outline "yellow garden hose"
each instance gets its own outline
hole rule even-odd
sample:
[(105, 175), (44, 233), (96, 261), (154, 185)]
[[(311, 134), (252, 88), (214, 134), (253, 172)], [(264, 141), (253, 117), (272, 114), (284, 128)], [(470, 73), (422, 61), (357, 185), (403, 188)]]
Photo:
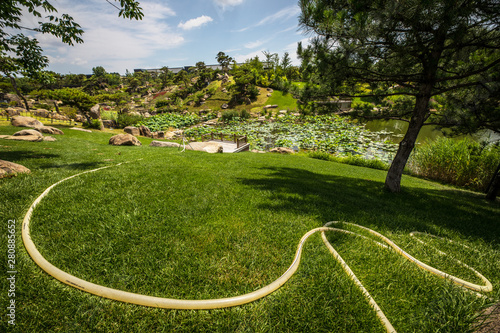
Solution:
[[(396, 332), (377, 304), (341, 257), (335, 250), (326, 238), (325, 231), (335, 231), (354, 235), (372, 240), (366, 237), (347, 230), (330, 227), (338, 222), (330, 222), (321, 227), (310, 230), (300, 240), (293, 262), (284, 274), (270, 284), (252, 292), (238, 296), (218, 299), (194, 300), (171, 299), (144, 295), (114, 289), (99, 285), (80, 279), (61, 270), (50, 263), (40, 254), (30, 236), (30, 222), (33, 211), (39, 202), (56, 186), (65, 181), (84, 174), (108, 168), (113, 166), (107, 166), (87, 171), (71, 176), (57, 182), (49, 187), (33, 202), (24, 218), (22, 226), (22, 236), (25, 247), (32, 258), (43, 270), (58, 280), (83, 291), (107, 298), (124, 302), (153, 307), (176, 309), (212, 309), (230, 307), (249, 303), (270, 294), (282, 286), (295, 272), (298, 268), (304, 243), (314, 233), (321, 232), (324, 243), (349, 276), (360, 289), (375, 311), (388, 332)], [(471, 270), (484, 282), (484, 286), (471, 283), (445, 273), (438, 270), (419, 261), (401, 249), (389, 239), (374, 230), (356, 224), (348, 223), (347, 224), (366, 230), (386, 243), (387, 245), (375, 241), (379, 246), (392, 248), (398, 253), (421, 268), (438, 276), (448, 279), (461, 286), (480, 292), (488, 292), (492, 290), (492, 284), (481, 274), (467, 265), (460, 263)]]

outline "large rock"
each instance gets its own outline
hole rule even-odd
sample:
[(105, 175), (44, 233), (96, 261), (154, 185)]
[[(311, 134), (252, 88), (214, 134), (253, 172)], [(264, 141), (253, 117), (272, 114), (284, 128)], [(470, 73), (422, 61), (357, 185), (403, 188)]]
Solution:
[(13, 126), (22, 127), (30, 127), (34, 128), (39, 126), (43, 126), (43, 124), (39, 121), (35, 119), (30, 117), (19, 116), (15, 116), (11, 118), (11, 123)]
[(109, 144), (117, 146), (141, 146), (141, 142), (134, 136), (130, 134), (119, 134), (110, 138), (109, 143)]
[(33, 110), (33, 114), (38, 117), (47, 118), (50, 114), (50, 112), (48, 110), (44, 109), (36, 109), (38, 110)]
[(10, 107), (6, 109), (6, 113), (11, 117), (13, 116), (17, 116), (20, 115), (20, 110), (21, 109), (17, 108)]
[(223, 152), (223, 148), (221, 144), (214, 142), (191, 142), (190, 144), (186, 145), (186, 149), (189, 150), (202, 151), (210, 153), (221, 153)]
[(115, 120), (102, 120), (102, 123), (105, 128), (115, 128), (117, 124), (116, 124)]
[(136, 127), (132, 126), (128, 126), (124, 128), (124, 132), (135, 136), (140, 135), (140, 130)]
[(171, 142), (157, 141), (155, 140), (151, 142), (149, 146), (156, 147), (163, 147), (172, 148), (176, 148), (180, 147), (180, 145), (179, 143)]
[(272, 149), (269, 151), (272, 153), (291, 154), (294, 154), (294, 150), (290, 148), (282, 147), (277, 147)]
[(38, 126), (40, 127), (35, 127), (35, 130), (41, 133), (44, 133), (54, 135), (64, 135), (64, 132), (61, 130), (57, 128), (49, 126)]
[(143, 125), (141, 125), (139, 129), (141, 135), (147, 137), (152, 137), (152, 134), (149, 128)]
[(0, 161), (0, 178), (12, 176), (16, 176), (19, 173), (30, 173), (29, 169), (21, 165), (12, 162), (1, 160)]
[(3, 137), (4, 139), (21, 141), (25, 141), (36, 142), (43, 141), (43, 135), (39, 132), (35, 130), (23, 130), (13, 134), (12, 136), (7, 136)]
[(89, 114), (92, 119), (100, 119), (101, 117), (100, 110), (100, 106), (99, 104), (95, 104), (90, 110)]

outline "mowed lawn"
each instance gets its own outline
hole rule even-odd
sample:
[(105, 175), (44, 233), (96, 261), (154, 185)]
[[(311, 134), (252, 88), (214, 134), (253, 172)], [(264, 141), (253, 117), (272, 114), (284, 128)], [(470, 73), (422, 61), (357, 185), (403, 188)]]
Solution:
[[(427, 246), (422, 245), (408, 234), (413, 230), (447, 238), (437, 239), (423, 235), (421, 239), (478, 270), (493, 283), (493, 292), (482, 298), (417, 268), (391, 250), (384, 249), (362, 238), (329, 232), (327, 237), (364, 284), (398, 332), (467, 332), (480, 309), (500, 300), (500, 203), (486, 201), (483, 194), (464, 191), (404, 175), (402, 193), (392, 194), (382, 189), (386, 172), (308, 158), (304, 156), (244, 153), (234, 154), (214, 154), (148, 146), (151, 139), (141, 138), (142, 147), (116, 147), (108, 145), (109, 133), (85, 133), (61, 127), (65, 133), (54, 142), (27, 143), (0, 139), (0, 158), (31, 168), (30, 174), (0, 180), (0, 211), (3, 240), (7, 239), (7, 221), (16, 219), (16, 326), (9, 325), (6, 319), (8, 280), (1, 279), (2, 318), (0, 331), (15, 332), (385, 332), (383, 327), (363, 296), (325, 247), (318, 233), (307, 241), (298, 272), (275, 293), (252, 303), (218, 310), (178, 310), (153, 308), (118, 302), (89, 294), (61, 283), (42, 271), (27, 254), (21, 238), (21, 224), (28, 207), (47, 187), (62, 179), (83, 171), (109, 165), (113, 167), (75, 177), (55, 187), (36, 209), (31, 222), (31, 235), (41, 254), (56, 267), (87, 281), (122, 290), (154, 296), (185, 299), (205, 299), (237, 296), (267, 285), (283, 274), (291, 263), (302, 234), (329, 221), (351, 222), (371, 228), (387, 236), (409, 253), (429, 264), (471, 282), (482, 283), (474, 274)], [(11, 134), (20, 129), (3, 125), (0, 134)], [(8, 271), (6, 253), (0, 264), (2, 272)]]

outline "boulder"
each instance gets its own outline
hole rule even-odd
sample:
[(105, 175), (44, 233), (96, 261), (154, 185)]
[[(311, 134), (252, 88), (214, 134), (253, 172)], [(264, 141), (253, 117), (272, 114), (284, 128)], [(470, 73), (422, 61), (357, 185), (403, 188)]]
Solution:
[(89, 114), (92, 119), (100, 119), (101, 117), (100, 110), (100, 106), (99, 104), (95, 104), (90, 110)]
[(140, 130), (136, 127), (132, 126), (128, 126), (124, 128), (124, 132), (135, 136), (140, 135)]
[(36, 109), (38, 110), (33, 110), (33, 114), (38, 117), (47, 118), (50, 114), (50, 112), (48, 110), (44, 109)]
[(169, 140), (173, 139), (177, 137), (177, 134), (174, 132), (168, 131), (170, 132), (166, 132), (164, 135), (164, 138)]
[(38, 142), (43, 140), (43, 135), (39, 132), (35, 130), (23, 130), (15, 133), (11, 136), (7, 136), (3, 137), (4, 139), (22, 141)]
[(157, 138), (160, 139), (164, 139), (165, 137), (165, 132), (163, 131), (159, 131), (155, 133), (157, 133)]
[(119, 134), (110, 138), (109, 143), (109, 144), (117, 146), (140, 146), (142, 145), (140, 141), (134, 136), (130, 134)]
[(44, 136), (43, 139), (43, 141), (52, 142), (57, 141), (54, 137), (48, 136)]
[(10, 107), (6, 109), (6, 112), (9, 116), (13, 117), (11, 116), (16, 116), (20, 115), (20, 109), (18, 108), (14, 108)]
[(35, 127), (35, 130), (41, 133), (44, 133), (54, 135), (64, 135), (64, 132), (61, 130), (57, 128), (49, 126), (37, 126), (39, 127)]
[(150, 129), (144, 125), (141, 125), (139, 129), (140, 133), (140, 135), (147, 137), (152, 137), (152, 135)]
[(15, 176), (19, 173), (30, 173), (30, 170), (22, 165), (7, 161), (1, 160), (0, 161), (0, 178), (6, 177)]
[(102, 123), (104, 127), (109, 128), (115, 128), (116, 126), (116, 122), (113, 120), (102, 120)]
[(290, 148), (281, 147), (277, 147), (270, 150), (271, 153), (275, 153), (288, 154), (293, 154), (294, 152), (294, 150)]
[(161, 147), (176, 148), (180, 147), (180, 145), (179, 143), (171, 142), (157, 141), (155, 140), (151, 142), (149, 146), (156, 147)]
[(21, 106), (23, 103), (21, 99), (18, 95), (14, 94), (8, 94), (10, 93), (6, 94), (5, 93), (4, 98), (9, 102), (15, 102), (17, 106)]
[(11, 118), (11, 123), (13, 126), (22, 127), (30, 127), (34, 128), (39, 126), (43, 126), (43, 124), (39, 121), (35, 119), (30, 117), (19, 116), (15, 116)]
[(223, 109), (227, 109), (229, 107), (228, 104), (225, 103), (221, 105), (222, 110)]
[(279, 106), (277, 105), (267, 105), (263, 107), (265, 108), (263, 109), (267, 109), (276, 108)]
[(223, 152), (223, 148), (221, 144), (214, 142), (192, 142), (188, 145), (186, 145), (186, 149), (189, 150), (202, 151), (210, 153), (221, 153)]

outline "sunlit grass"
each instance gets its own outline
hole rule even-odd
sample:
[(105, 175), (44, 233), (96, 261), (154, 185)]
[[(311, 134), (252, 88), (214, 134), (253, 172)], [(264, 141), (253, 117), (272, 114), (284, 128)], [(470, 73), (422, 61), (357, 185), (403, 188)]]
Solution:
[[(291, 280), (270, 296), (249, 304), (221, 310), (195, 311), (156, 309), (116, 302), (88, 294), (60, 283), (43, 272), (24, 251), (21, 238), (21, 221), (31, 202), (46, 188), (57, 181), (79, 172), (122, 162), (131, 162), (74, 178), (57, 186), (36, 208), (32, 221), (31, 234), (41, 253), (56, 266), (88, 281), (123, 290), (157, 296), (191, 299), (229, 297), (252, 291), (273, 281), (290, 265), (300, 237), (309, 230), (332, 220), (351, 222), (372, 228), (392, 239), (406, 251), (427, 263), (472, 282), (479, 283), (477, 278), (454, 261), (417, 242), (409, 233), (415, 229), (466, 244), (472, 249), (425, 235), (420, 238), (480, 271), (493, 283), (492, 300), (500, 300), (500, 247), (499, 204), (487, 202), (479, 194), (458, 191), (439, 184), (404, 176), (402, 194), (393, 194), (383, 191), (384, 171), (370, 169), (296, 156), (242, 153), (238, 154), (208, 154), (147, 146), (152, 139), (141, 138), (142, 147), (115, 147), (107, 145), (111, 133), (85, 133), (67, 129), (57, 142), (30, 143), (0, 140), (0, 158), (23, 164), (32, 170), (31, 174), (0, 180), (0, 214), (3, 221), (14, 218), (18, 221), (17, 238), (17, 325), (13, 330), (2, 320), (1, 329), (23, 332), (77, 331), (130, 332), (144, 331), (284, 332), (384, 332), (383, 328), (362, 295), (327, 251), (317, 234), (306, 243), (300, 268)], [(403, 258), (366, 240), (329, 232), (328, 238), (349, 264), (399, 332), (467, 332), (475, 314), (486, 302), (474, 295), (416, 268)], [(0, 134), (12, 134), (17, 128), (0, 126)], [(2, 260), (1, 269), (6, 272), (6, 260)], [(6, 291), (6, 282), (3, 278), (1, 288)]]

